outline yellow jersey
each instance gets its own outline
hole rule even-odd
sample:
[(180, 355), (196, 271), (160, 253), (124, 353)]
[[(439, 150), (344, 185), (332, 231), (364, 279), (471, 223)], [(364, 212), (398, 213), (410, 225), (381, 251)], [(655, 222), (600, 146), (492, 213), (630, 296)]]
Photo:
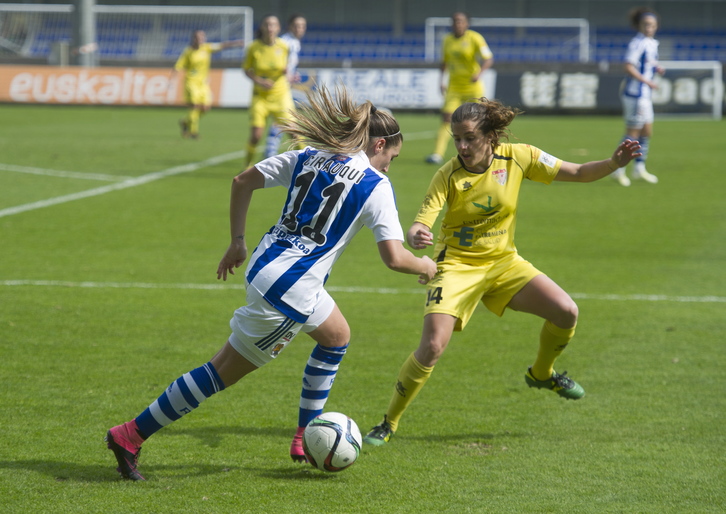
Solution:
[(247, 70), (251, 69), (257, 76), (273, 80), (274, 84), (273, 88), (269, 90), (262, 88), (255, 83), (252, 94), (273, 97), (285, 94), (290, 91), (290, 87), (286, 74), (288, 61), (289, 49), (287, 43), (280, 38), (276, 38), (275, 42), (271, 45), (267, 45), (263, 41), (256, 39), (249, 45), (242, 66), (243, 70)]
[(547, 184), (551, 183), (559, 171), (562, 161), (531, 145), (503, 143), (495, 149), (492, 163), (485, 172), (475, 173), (467, 170), (457, 156), (442, 166), (433, 177), (415, 221), (432, 228), (445, 204), (447, 205), (435, 247), (435, 261), (452, 258), (465, 263), (475, 264), (516, 253), (514, 238), (519, 191), (523, 180), (527, 179)]
[(188, 82), (193, 85), (198, 86), (204, 85), (208, 79), (211, 62), (211, 54), (220, 50), (222, 45), (213, 43), (207, 43), (200, 45), (197, 50), (190, 46), (185, 49), (178, 59), (174, 67), (178, 71), (184, 70), (186, 74), (185, 77)]
[(479, 59), (486, 60), (492, 58), (493, 54), (482, 35), (472, 30), (466, 30), (462, 36), (457, 38), (453, 33), (449, 33), (444, 39), (442, 45), (442, 51), (443, 61), (449, 73), (449, 88), (468, 87), (473, 76), (481, 71)]

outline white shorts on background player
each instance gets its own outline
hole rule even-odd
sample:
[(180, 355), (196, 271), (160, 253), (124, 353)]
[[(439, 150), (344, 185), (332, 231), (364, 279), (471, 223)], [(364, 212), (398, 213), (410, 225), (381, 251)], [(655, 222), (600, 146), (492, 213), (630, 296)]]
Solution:
[(653, 103), (650, 97), (634, 97), (622, 95), (621, 98), (625, 123), (628, 128), (641, 128), (646, 124), (654, 122), (654, 114)]

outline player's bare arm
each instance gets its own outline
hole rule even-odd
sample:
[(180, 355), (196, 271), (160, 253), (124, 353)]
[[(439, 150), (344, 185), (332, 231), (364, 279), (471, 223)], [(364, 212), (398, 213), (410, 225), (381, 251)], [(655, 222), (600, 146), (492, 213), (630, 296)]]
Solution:
[(240, 267), (247, 257), (247, 250), (245, 234), (247, 214), (254, 190), (264, 188), (264, 176), (253, 166), (238, 175), (233, 180), (230, 207), (230, 228), (231, 242), (218, 266), (216, 278), (226, 280), (228, 273), (234, 275), (234, 269)]
[(419, 282), (424, 284), (431, 280), (436, 273), (436, 265), (433, 260), (426, 256), (420, 258), (413, 255), (411, 252), (404, 248), (402, 242), (398, 240), (386, 240), (378, 243), (378, 247), (381, 258), (388, 268), (398, 272), (409, 274), (415, 274), (419, 275)]
[(593, 161), (582, 164), (574, 163), (563, 161), (555, 180), (559, 181), (578, 182), (592, 182), (602, 178), (608, 175), (617, 169), (625, 166), (633, 159), (641, 155), (640, 150), (640, 145), (637, 141), (625, 140), (619, 144), (610, 159), (599, 161)]

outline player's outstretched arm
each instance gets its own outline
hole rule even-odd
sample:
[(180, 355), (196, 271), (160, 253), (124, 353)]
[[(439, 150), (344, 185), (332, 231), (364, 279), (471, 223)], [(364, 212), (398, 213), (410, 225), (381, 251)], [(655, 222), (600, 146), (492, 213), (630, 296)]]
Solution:
[(234, 275), (234, 269), (240, 267), (247, 257), (247, 249), (245, 235), (247, 214), (254, 190), (263, 188), (265, 183), (264, 176), (254, 166), (237, 175), (233, 180), (230, 203), (230, 228), (231, 242), (218, 266), (216, 278), (226, 280), (228, 273)]
[(433, 260), (426, 256), (420, 258), (415, 256), (408, 250), (404, 248), (402, 242), (397, 240), (386, 240), (378, 243), (378, 247), (381, 258), (388, 268), (398, 272), (409, 274), (415, 274), (419, 275), (419, 282), (424, 284), (431, 280), (436, 273), (436, 265)]
[(625, 140), (618, 145), (610, 159), (599, 161), (593, 161), (582, 164), (574, 163), (563, 161), (555, 180), (559, 181), (580, 182), (592, 182), (602, 178), (613, 172), (617, 169), (625, 166), (633, 159), (641, 155), (640, 150), (640, 145), (637, 141)]

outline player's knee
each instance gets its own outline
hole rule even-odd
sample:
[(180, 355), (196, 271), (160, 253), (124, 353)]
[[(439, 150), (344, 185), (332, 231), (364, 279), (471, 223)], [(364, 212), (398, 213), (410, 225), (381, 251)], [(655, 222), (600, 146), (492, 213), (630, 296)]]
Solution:
[(556, 318), (556, 319), (551, 320), (555, 325), (561, 328), (573, 328), (577, 323), (579, 312), (578, 306), (569, 296), (568, 299), (560, 304)]
[(415, 355), (420, 364), (424, 366), (434, 366), (443, 354), (448, 344), (448, 340), (444, 341), (436, 338), (426, 338), (421, 341), (418, 349), (416, 350)]

